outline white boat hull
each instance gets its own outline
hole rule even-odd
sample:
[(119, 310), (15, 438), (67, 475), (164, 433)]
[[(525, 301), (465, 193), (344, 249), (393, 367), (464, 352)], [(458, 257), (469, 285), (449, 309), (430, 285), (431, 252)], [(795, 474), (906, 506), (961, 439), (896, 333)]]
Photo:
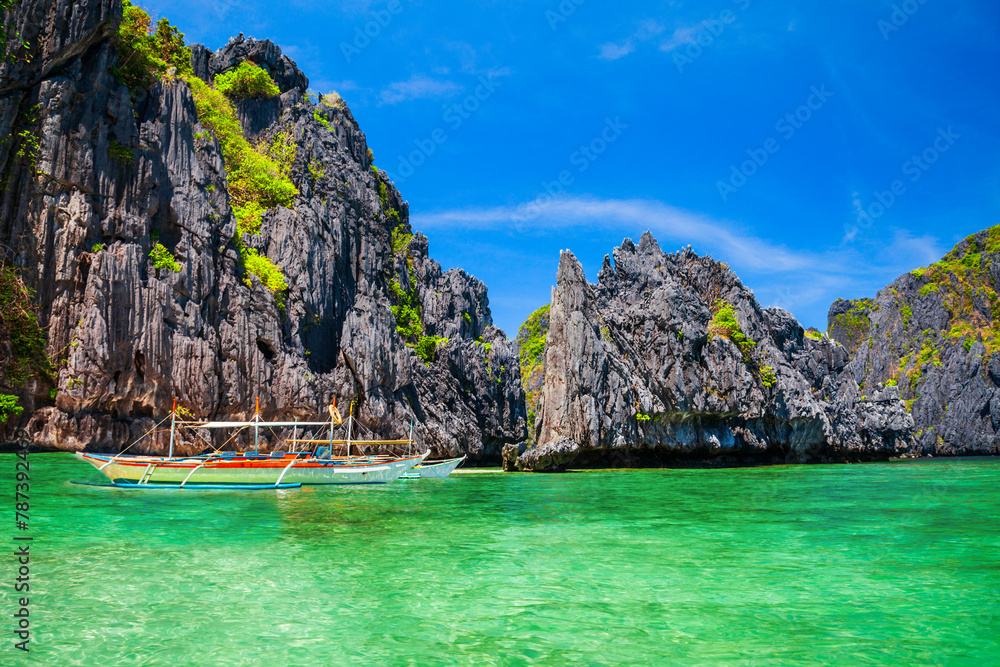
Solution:
[(224, 460), (205, 461), (197, 458), (115, 457), (77, 453), (78, 457), (94, 465), (113, 482), (146, 485), (167, 484), (195, 486), (199, 484), (251, 485), (293, 484), (316, 485), (363, 484), (385, 484), (396, 480), (404, 473), (420, 463), (426, 455), (388, 461), (362, 462), (328, 461), (314, 459)]
[(466, 457), (464, 456), (459, 458), (418, 464), (413, 469), (403, 473), (403, 477), (407, 479), (422, 478), (432, 478), (441, 479), (445, 478), (459, 466), (464, 461)]

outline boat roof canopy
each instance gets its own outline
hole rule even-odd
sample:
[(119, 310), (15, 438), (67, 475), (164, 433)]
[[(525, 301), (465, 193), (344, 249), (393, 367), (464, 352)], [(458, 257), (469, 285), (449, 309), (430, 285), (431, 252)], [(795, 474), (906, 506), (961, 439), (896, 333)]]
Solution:
[(263, 427), (330, 427), (331, 421), (319, 422), (301, 422), (287, 421), (276, 422), (256, 421), (211, 421), (209, 422), (185, 422), (177, 425), (188, 428), (204, 428), (209, 429), (236, 428), (256, 425)]

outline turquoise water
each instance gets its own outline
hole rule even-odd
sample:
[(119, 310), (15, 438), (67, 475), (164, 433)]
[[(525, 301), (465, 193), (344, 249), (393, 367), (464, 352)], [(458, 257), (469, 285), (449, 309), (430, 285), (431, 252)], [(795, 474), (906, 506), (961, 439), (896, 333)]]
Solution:
[[(312, 488), (274, 492), (140, 492), (69, 485), (67, 479), (101, 480), (97, 471), (67, 455), (32, 455), (32, 590), (33, 648), (28, 661), (14, 653), (10, 631), (3, 630), (0, 664), (104, 665), (551, 664), (1000, 664), (1000, 461), (569, 473), (560, 475), (456, 474), (449, 481), (413, 480), (380, 487)], [(0, 455), (7, 504), (12, 505), (14, 455)], [(6, 579), (0, 592), (0, 610), (8, 620), (14, 595)], [(7, 519), (2, 532), (6, 554), (13, 532)]]

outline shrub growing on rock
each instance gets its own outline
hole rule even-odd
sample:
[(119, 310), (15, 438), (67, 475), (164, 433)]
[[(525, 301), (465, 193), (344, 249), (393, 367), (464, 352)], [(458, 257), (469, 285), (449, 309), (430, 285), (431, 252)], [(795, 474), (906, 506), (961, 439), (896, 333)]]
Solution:
[(216, 89), (228, 97), (237, 100), (270, 98), (280, 93), (279, 89), (265, 69), (245, 59), (236, 69), (216, 76), (214, 81)]
[(253, 147), (242, 134), (242, 129), (231, 102), (222, 94), (194, 76), (184, 78), (191, 89), (200, 122), (214, 132), (219, 141), (228, 175), (229, 191), (240, 234), (259, 232), (260, 217), (265, 210), (278, 206), (292, 207), (298, 191), (287, 175), (288, 168), (294, 159), (294, 150), (282, 143), (280, 161), (271, 158), (264, 152), (272, 147)]
[(24, 408), (21, 406), (17, 405), (18, 399), (17, 395), (0, 394), (0, 423), (5, 423), (9, 416), (17, 416), (21, 414)]
[(735, 311), (732, 305), (722, 300), (718, 300), (715, 305), (716, 312), (708, 326), (709, 338), (719, 336), (727, 338), (736, 344), (743, 356), (744, 361), (748, 361), (756, 342), (749, 338), (743, 333), (735, 316)]
[(192, 73), (190, 48), (185, 46), (183, 34), (165, 18), (158, 20), (155, 32), (151, 33), (151, 20), (148, 13), (128, 0), (122, 0), (123, 15), (116, 41), (119, 58), (116, 74), (133, 95), (143, 90), (148, 90), (157, 80), (170, 74), (172, 68), (177, 75)]
[(447, 344), (448, 338), (436, 336), (422, 336), (416, 345), (414, 349), (417, 355), (428, 365), (434, 361), (436, 352), (438, 346)]
[(181, 266), (172, 253), (164, 246), (161, 243), (157, 242), (152, 249), (149, 256), (153, 260), (155, 268), (168, 270), (174, 272), (181, 272)]
[(248, 272), (259, 277), (264, 285), (273, 292), (281, 292), (289, 289), (280, 269), (267, 257), (259, 254), (256, 249), (246, 247), (241, 245), (240, 250), (241, 257)]
[(51, 378), (52, 365), (46, 353), (47, 341), (45, 331), (39, 326), (33, 292), (24, 282), (17, 270), (10, 266), (2, 266), (0, 270), (0, 351), (6, 348), (11, 355), (5, 359), (0, 354), (0, 385), (21, 386), (31, 377)]
[(421, 304), (416, 288), (415, 279), (411, 278), (410, 291), (405, 291), (398, 281), (392, 280), (389, 285), (390, 291), (396, 301), (396, 305), (390, 306), (397, 323), (397, 331), (406, 341), (419, 336), (423, 331), (422, 323), (420, 318)]
[[(288, 177), (296, 156), (296, 145), (289, 129), (281, 130), (268, 143), (260, 142), (255, 146), (246, 139), (232, 103), (220, 90), (213, 88), (197, 77), (186, 75), (185, 80), (191, 90), (200, 123), (211, 130), (219, 141), (227, 173), (231, 206), (237, 222), (237, 234), (235, 240), (243, 267), (247, 273), (257, 276), (275, 295), (278, 308), (284, 311), (284, 297), (280, 294), (289, 288), (280, 268), (267, 257), (243, 245), (240, 237), (244, 234), (257, 235), (260, 230), (263, 214), (269, 209), (279, 206), (292, 207), (299, 192)], [(215, 79), (217, 87), (224, 74)], [(250, 66), (264, 73), (258, 66)]]

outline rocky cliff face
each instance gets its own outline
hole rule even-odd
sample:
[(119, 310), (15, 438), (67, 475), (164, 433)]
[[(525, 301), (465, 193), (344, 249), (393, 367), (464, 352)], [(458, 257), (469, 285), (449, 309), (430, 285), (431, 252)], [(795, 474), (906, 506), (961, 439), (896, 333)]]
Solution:
[(830, 336), (849, 345), (853, 353), (846, 370), (867, 391), (883, 385), (897, 386), (915, 422), (913, 453), (925, 455), (1000, 455), (1000, 316), (1000, 225), (966, 238), (937, 264), (903, 275), (872, 299), (838, 300), (829, 311)]
[(607, 256), (595, 286), (588, 283), (579, 262), (568, 250), (562, 254), (549, 315), (549, 329), (544, 355), (544, 386), (536, 428), (539, 448), (527, 450), (516, 459), (520, 469), (551, 469), (569, 465), (633, 465), (684, 461), (705, 463), (792, 462), (884, 459), (908, 450), (914, 425), (894, 387), (861, 389), (847, 368), (848, 350), (826, 338), (814, 339), (784, 309), (764, 309), (727, 266), (685, 250), (672, 254), (663, 253), (647, 231), (637, 245), (628, 239), (613, 252), (614, 263)]
[[(218, 137), (200, 122), (190, 85), (169, 75), (134, 95), (118, 81), (118, 53), (113, 42), (122, 13), (116, 0), (21, 0), (10, 14), (31, 46), (12, 63), (0, 68), (0, 134), (13, 139), (0, 146), (0, 172), (7, 186), (0, 196), (0, 236), (27, 284), (35, 289), (39, 318), (55, 368), (51, 381), (40, 375), (18, 390), (36, 444), (49, 448), (115, 450), (153, 426), (168, 410), (173, 397), (199, 418), (249, 417), (258, 394), (265, 417), (322, 415), (332, 398), (358, 399), (360, 421), (382, 437), (403, 437), (412, 418), (415, 438), (439, 455), (467, 453), (474, 459), (498, 458), (503, 444), (524, 439), (525, 419), (516, 348), (492, 323), (485, 285), (460, 270), (443, 271), (428, 255), (427, 239), (410, 232), (407, 204), (382, 172), (374, 168), (364, 135), (346, 105), (337, 99), (310, 100), (305, 75), (271, 42), (237, 37), (217, 52), (193, 47), (193, 74), (207, 82), (248, 60), (267, 70), (281, 94), (235, 102), (243, 136), (253, 144), (281, 142), (294, 153), (287, 172), (298, 193), (289, 206), (274, 206), (263, 212), (259, 234), (238, 234), (226, 166)], [(240, 245), (265, 256), (282, 271), (288, 289), (272, 291), (244, 267)], [(393, 309), (403, 303), (418, 314), (417, 333), (401, 336)], [(438, 348), (425, 365), (411, 346), (421, 336), (438, 336)], [(158, 268), (149, 254), (158, 242), (176, 258), (180, 271)], [(17, 151), (19, 136), (37, 137), (38, 145), (28, 159)], [(200, 451), (206, 442), (189, 438), (178, 443), (180, 452)], [(166, 440), (160, 436), (145, 449), (162, 451)]]

